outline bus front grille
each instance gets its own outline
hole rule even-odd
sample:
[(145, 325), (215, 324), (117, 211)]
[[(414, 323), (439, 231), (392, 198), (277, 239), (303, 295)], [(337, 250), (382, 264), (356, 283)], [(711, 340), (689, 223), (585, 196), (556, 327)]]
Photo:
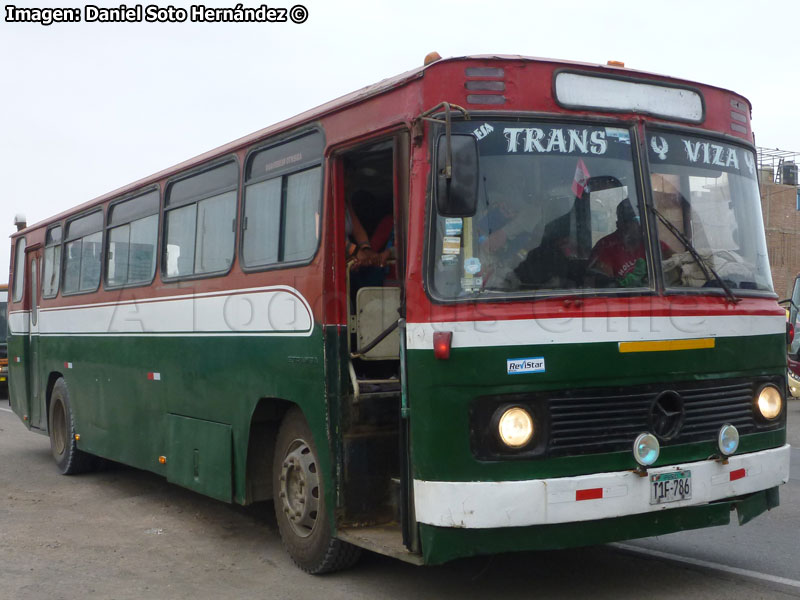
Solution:
[[(768, 381), (737, 380), (654, 385), (624, 389), (578, 390), (551, 395), (546, 399), (550, 421), (550, 427), (546, 455), (557, 456), (628, 450), (638, 434), (649, 431), (660, 434), (662, 446), (693, 442), (714, 440), (720, 428), (726, 423), (733, 424), (742, 435), (780, 427), (783, 419), (769, 425), (758, 421), (753, 408), (754, 391)], [(655, 416), (659, 414), (658, 401), (666, 394), (671, 394), (673, 427), (668, 435), (653, 430)], [(780, 381), (769, 380), (780, 387)]]

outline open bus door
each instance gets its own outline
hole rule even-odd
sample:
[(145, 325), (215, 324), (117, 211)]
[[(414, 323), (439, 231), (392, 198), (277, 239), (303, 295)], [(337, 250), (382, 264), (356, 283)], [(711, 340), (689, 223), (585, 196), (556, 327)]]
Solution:
[[(341, 311), (340, 318), (346, 325), (340, 356), (347, 365), (343, 368), (341, 417), (342, 442), (339, 451), (342, 463), (339, 499), (342, 517), (339, 530), (340, 537), (366, 547), (380, 547), (382, 552), (409, 560), (409, 550), (416, 545), (410, 484), (407, 420), (402, 363), (405, 357), (401, 338), (404, 333), (404, 260), (408, 190), (409, 139), (407, 132), (399, 132), (367, 141), (335, 153), (333, 159), (333, 192), (336, 220), (333, 238), (336, 244), (337, 270), (344, 275), (335, 285)], [(354, 235), (355, 227), (363, 227), (374, 253), (386, 252), (391, 258), (381, 266), (360, 264), (361, 255), (354, 251), (348, 257), (342, 249), (367, 244)], [(392, 233), (386, 242), (376, 241), (387, 236), (387, 227)]]

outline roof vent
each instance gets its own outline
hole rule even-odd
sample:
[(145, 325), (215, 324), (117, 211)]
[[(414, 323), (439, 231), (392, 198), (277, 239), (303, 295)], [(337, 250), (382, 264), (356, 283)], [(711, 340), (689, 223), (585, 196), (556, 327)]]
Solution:
[(480, 92), (467, 94), (467, 102), (470, 104), (487, 104), (492, 105), (505, 104), (507, 98), (501, 93), (506, 91), (506, 85), (504, 79), (504, 69), (499, 67), (466, 67), (465, 72), (466, 79), (465, 88), (471, 92)]
[[(745, 103), (733, 98), (730, 101), (732, 110), (730, 115), (732, 120), (730, 126), (732, 130), (742, 134), (747, 134), (748, 132), (747, 126), (749, 125), (748, 111)], [(732, 122), (737, 121), (738, 123)]]

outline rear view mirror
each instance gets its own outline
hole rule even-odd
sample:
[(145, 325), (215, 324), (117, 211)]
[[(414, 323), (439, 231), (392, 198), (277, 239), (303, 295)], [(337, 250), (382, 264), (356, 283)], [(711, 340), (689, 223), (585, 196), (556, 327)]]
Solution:
[[(441, 216), (450, 217), (471, 217), (476, 213), (478, 190), (478, 151), (476, 138), (471, 134), (452, 134), (448, 136), (442, 135), (437, 142), (437, 184), (436, 195), (438, 212)], [(450, 159), (448, 162), (448, 140), (450, 144)]]

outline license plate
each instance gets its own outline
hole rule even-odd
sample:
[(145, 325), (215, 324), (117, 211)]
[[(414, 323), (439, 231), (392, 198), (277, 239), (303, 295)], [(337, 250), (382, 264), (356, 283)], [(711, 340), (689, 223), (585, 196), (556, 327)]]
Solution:
[(692, 490), (691, 471), (687, 470), (685, 471), (676, 471), (654, 475), (650, 475), (650, 504), (660, 504), (690, 499)]

